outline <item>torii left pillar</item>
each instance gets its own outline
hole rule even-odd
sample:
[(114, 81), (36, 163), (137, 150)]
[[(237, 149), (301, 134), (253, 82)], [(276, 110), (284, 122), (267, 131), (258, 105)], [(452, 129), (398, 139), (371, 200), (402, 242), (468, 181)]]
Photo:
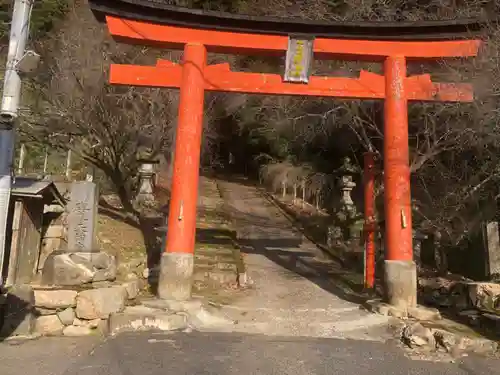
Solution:
[(386, 249), (384, 269), (385, 273), (385, 286), (386, 298), (391, 305), (404, 309), (417, 306), (417, 274), (416, 265), (413, 259), (412, 226), (408, 133), (408, 103), (405, 82), (407, 78), (406, 60), (404, 56), (390, 56), (385, 58), (384, 67), (386, 98), (384, 104), (384, 189), (385, 197), (384, 201), (386, 226)]
[(204, 72), (207, 54), (205, 46), (198, 44), (187, 44), (184, 49), (178, 120), (175, 145), (176, 149), (174, 159), (166, 248), (161, 259), (158, 289), (158, 296), (163, 299), (176, 300), (188, 300), (191, 296), (192, 282), (193, 278), (196, 223), (196, 208), (198, 197), (200, 154), (203, 125), (204, 93)]

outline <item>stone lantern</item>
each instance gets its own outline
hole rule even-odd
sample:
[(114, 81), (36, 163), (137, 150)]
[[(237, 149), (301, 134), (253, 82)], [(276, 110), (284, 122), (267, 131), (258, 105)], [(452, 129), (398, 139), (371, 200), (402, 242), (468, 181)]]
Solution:
[(356, 241), (359, 237), (356, 223), (353, 223), (357, 213), (355, 204), (351, 196), (353, 190), (356, 186), (354, 180), (354, 176), (358, 174), (358, 170), (352, 163), (349, 157), (345, 157), (343, 160), (343, 164), (334, 172), (338, 175), (337, 185), (340, 190), (340, 199), (336, 206), (336, 224), (329, 226), (327, 237), (327, 242), (329, 247), (337, 246), (343, 243), (347, 243), (352, 240)]
[(138, 170), (139, 178), (139, 187), (137, 196), (135, 200), (139, 202), (154, 201), (154, 187), (153, 178), (156, 173), (156, 166), (159, 162), (156, 160), (147, 159), (139, 160), (140, 165)]
[(340, 214), (346, 215), (345, 216), (344, 220), (348, 219), (352, 219), (356, 214), (356, 208), (351, 196), (353, 188), (357, 186), (353, 179), (358, 172), (355, 166), (353, 166), (349, 157), (345, 157), (342, 166), (336, 171), (340, 176), (338, 184), (341, 191), (340, 208)]

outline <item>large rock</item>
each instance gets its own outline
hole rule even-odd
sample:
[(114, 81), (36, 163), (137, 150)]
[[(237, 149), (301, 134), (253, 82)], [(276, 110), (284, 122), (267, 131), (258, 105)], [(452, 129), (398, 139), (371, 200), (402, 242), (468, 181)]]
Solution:
[(57, 313), (58, 318), (60, 319), (61, 323), (65, 325), (65, 326), (72, 325), (74, 320), (77, 317), (73, 308), (70, 307), (66, 309)]
[(500, 314), (500, 284), (492, 283), (469, 283), (468, 286), (469, 296), (472, 306), (482, 311), (496, 314)]
[(111, 281), (115, 280), (117, 275), (117, 265), (115, 261), (114, 262), (114, 257), (112, 257), (113, 260), (110, 264), (108, 268), (102, 269), (98, 269), (95, 273), (93, 278), (93, 282), (96, 282)]
[(14, 285), (9, 291), (5, 300), (4, 313), (4, 320), (1, 331), (1, 337), (16, 336), (24, 336), (31, 335), (34, 331), (36, 318), (34, 311), (34, 301), (35, 303), (34, 293), (32, 287), (28, 285)]
[(51, 285), (70, 286), (79, 285), (91, 282), (96, 271), (90, 262), (82, 261), (82, 259), (78, 257), (74, 257), (72, 253), (68, 253), (57, 251), (48, 256), (45, 262), (42, 273), (42, 283), (45, 285)]
[(114, 265), (115, 261), (114, 257), (104, 252), (75, 252), (71, 254), (73, 254), (73, 258), (80, 262), (87, 262), (93, 265), (96, 269), (101, 270), (106, 269), (113, 265)]
[(134, 274), (135, 278), (131, 278), (126, 282), (121, 285), (126, 289), (127, 293), (127, 298), (130, 300), (135, 299), (138, 295), (140, 291), (140, 282), (138, 278)]
[(79, 293), (77, 299), (76, 314), (78, 318), (90, 320), (99, 318), (100, 319), (107, 319), (111, 313), (123, 311), (127, 297), (127, 293), (125, 287), (110, 287), (112, 288), (107, 288), (87, 290)]
[(64, 309), (68, 307), (74, 307), (76, 304), (76, 300), (77, 292), (70, 290), (34, 290), (35, 298), (35, 306), (40, 308), (53, 309)]
[(62, 323), (57, 315), (48, 315), (39, 317), (36, 321), (36, 332), (45, 335), (56, 335), (61, 334), (64, 328), (64, 324)]
[(421, 323), (417, 322), (416, 323), (408, 324), (404, 326), (401, 332), (401, 338), (402, 342), (410, 348), (423, 347), (427, 349), (434, 349), (436, 346), (436, 341), (433, 332), (428, 328), (424, 326)]
[(74, 255), (85, 261), (91, 263), (96, 270), (92, 280), (94, 282), (111, 281), (116, 279), (117, 271), (117, 263), (115, 257), (104, 252), (93, 252), (85, 253), (79, 252)]
[(45, 285), (71, 286), (85, 284), (94, 281), (114, 280), (116, 277), (116, 258), (104, 252), (70, 252), (56, 251), (49, 255), (45, 262), (42, 273), (42, 283)]

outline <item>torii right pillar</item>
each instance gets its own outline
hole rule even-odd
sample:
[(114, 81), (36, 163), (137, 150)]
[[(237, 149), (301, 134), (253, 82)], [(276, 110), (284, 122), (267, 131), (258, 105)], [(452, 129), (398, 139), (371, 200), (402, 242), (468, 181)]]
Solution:
[(412, 232), (412, 219), (410, 181), (408, 129), (408, 100), (405, 88), (406, 78), (406, 58), (402, 56), (390, 56), (385, 59), (384, 66), (385, 85), (386, 95), (384, 107), (384, 189), (385, 229), (385, 275), (386, 298), (391, 305), (404, 309), (416, 306), (417, 300), (417, 274), (416, 265), (413, 259)]

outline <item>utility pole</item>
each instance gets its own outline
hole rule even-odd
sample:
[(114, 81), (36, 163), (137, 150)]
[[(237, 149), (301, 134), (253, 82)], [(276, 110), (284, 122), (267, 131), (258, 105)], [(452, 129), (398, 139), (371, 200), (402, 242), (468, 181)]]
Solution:
[(18, 72), (26, 70), (21, 65), (32, 59), (24, 53), (29, 34), (29, 23), (33, 0), (15, 0), (12, 16), (9, 44), (4, 80), (2, 99), (0, 111), (0, 286), (3, 286), (3, 277), (2, 273), (6, 246), (8, 216), (12, 179), (14, 139), (14, 127), (18, 117), (18, 113), (21, 90), (21, 78)]

